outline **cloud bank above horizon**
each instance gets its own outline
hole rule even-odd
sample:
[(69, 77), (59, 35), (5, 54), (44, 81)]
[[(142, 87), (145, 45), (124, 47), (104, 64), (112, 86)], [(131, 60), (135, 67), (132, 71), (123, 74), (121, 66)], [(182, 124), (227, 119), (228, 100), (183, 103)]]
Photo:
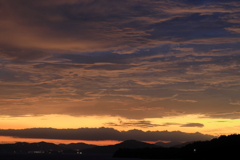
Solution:
[(145, 132), (137, 129), (125, 131), (119, 131), (112, 128), (105, 128), (89, 128), (69, 129), (65, 129), (43, 128), (34, 128), (15, 130), (12, 129), (8, 130), (0, 130), (0, 136), (10, 136), (18, 138), (39, 138), (44, 139), (79, 140), (94, 140), (98, 141), (109, 140), (123, 141), (132, 139), (140, 141), (179, 141), (177, 142), (186, 141), (190, 141), (209, 140), (215, 137), (211, 135), (203, 134), (198, 132), (194, 133), (186, 133), (179, 131), (174, 131), (170, 132), (166, 131), (147, 131)]

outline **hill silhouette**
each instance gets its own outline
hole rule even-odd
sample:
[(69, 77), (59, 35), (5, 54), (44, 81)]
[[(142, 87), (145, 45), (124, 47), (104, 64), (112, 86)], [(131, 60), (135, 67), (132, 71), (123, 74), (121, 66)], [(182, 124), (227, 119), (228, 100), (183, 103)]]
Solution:
[(128, 140), (123, 142), (122, 142), (115, 145), (102, 146), (90, 145), (83, 143), (60, 144), (56, 144), (44, 142), (34, 143), (18, 142), (14, 144), (0, 144), (0, 153), (28, 153), (32, 151), (40, 151), (47, 152), (52, 151), (50, 152), (59, 151), (64, 152), (77, 151), (75, 150), (81, 151), (85, 154), (86, 153), (90, 154), (95, 153), (112, 154), (116, 151), (121, 148), (147, 148), (145, 147), (151, 148), (156, 147), (156, 145), (138, 141), (134, 140)]
[(197, 159), (229, 159), (239, 157), (238, 152), (239, 154), (240, 146), (240, 135), (238, 134), (233, 134), (235, 135), (223, 136), (225, 135), (218, 137), (220, 138), (215, 138), (210, 141), (200, 141), (189, 144), (182, 148), (182, 152), (187, 154), (184, 156), (187, 157)]
[(115, 145), (103, 146), (99, 146), (89, 149), (85, 149), (81, 151), (84, 153), (96, 153), (100, 154), (98, 153), (108, 154), (112, 154), (118, 150), (118, 149), (123, 148), (148, 148), (146, 147), (151, 148), (153, 148), (158, 147), (156, 145), (147, 143), (134, 140), (127, 140), (125, 141)]
[(166, 148), (178, 146), (184, 145), (185, 144), (177, 141), (173, 141), (168, 143), (160, 142), (155, 143), (156, 146), (166, 147)]
[(115, 157), (128, 158), (146, 158), (167, 159), (191, 159), (198, 160), (202, 159), (206, 160), (221, 159), (229, 159), (240, 156), (238, 155), (240, 148), (240, 135), (236, 135), (222, 136), (218, 137), (220, 138), (215, 138), (209, 141), (199, 141), (188, 144), (187, 145), (180, 148), (173, 147), (167, 148), (162, 147), (154, 148), (140, 148), (136, 149), (126, 148), (122, 148), (116, 151), (113, 156)]
[(33, 151), (45, 151), (43, 152), (50, 151), (59, 151), (80, 150), (88, 148), (96, 147), (96, 145), (90, 145), (83, 143), (79, 143), (63, 144), (59, 144), (59, 145), (51, 143), (44, 142), (34, 143), (18, 142), (14, 144), (0, 144), (0, 153), (27, 153)]

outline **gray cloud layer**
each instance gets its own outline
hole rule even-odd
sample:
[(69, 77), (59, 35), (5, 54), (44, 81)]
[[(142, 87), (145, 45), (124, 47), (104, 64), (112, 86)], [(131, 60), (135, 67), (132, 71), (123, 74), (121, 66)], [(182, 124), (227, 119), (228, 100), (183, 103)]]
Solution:
[(64, 129), (42, 128), (31, 128), (33, 129), (11, 130), (0, 130), (0, 135), (3, 136), (10, 136), (22, 138), (37, 138), (52, 139), (85, 140), (118, 140), (122, 141), (130, 139), (133, 139), (141, 141), (156, 141), (160, 140), (167, 141), (187, 141), (208, 140), (214, 138), (214, 136), (201, 134), (202, 133), (186, 133), (178, 131), (169, 132), (167, 131), (149, 131), (145, 132), (140, 130), (118, 131), (111, 128), (90, 128), (68, 129)]

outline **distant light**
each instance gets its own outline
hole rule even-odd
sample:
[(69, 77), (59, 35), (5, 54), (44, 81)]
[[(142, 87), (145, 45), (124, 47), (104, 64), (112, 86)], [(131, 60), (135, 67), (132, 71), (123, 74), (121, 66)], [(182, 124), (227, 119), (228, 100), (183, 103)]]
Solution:
[(196, 149), (194, 149), (194, 152), (196, 152)]

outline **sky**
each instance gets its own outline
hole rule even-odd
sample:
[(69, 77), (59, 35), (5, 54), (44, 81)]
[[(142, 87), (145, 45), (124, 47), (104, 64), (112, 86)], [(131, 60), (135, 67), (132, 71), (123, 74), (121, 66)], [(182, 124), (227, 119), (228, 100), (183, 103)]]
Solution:
[(34, 139), (80, 141), (116, 142), (131, 139), (146, 141), (187, 141), (211, 139), (215, 136), (239, 133), (240, 125), (240, 5), (239, 0), (76, 0), (0, 0), (0, 137), (0, 143), (18, 140), (30, 141)]

